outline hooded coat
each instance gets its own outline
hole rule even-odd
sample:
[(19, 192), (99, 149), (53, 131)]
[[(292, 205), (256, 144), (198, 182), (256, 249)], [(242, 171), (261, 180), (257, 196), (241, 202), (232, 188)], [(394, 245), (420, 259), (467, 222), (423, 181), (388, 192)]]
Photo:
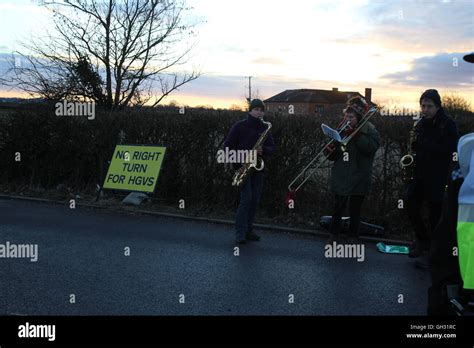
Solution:
[(366, 195), (370, 193), (372, 182), (372, 170), (375, 154), (380, 145), (380, 136), (373, 123), (367, 122), (359, 131), (355, 137), (349, 142), (346, 148), (346, 155), (340, 148), (336, 148), (335, 155), (331, 158), (335, 162), (332, 168), (331, 175), (331, 191), (336, 194), (344, 196), (353, 195)]

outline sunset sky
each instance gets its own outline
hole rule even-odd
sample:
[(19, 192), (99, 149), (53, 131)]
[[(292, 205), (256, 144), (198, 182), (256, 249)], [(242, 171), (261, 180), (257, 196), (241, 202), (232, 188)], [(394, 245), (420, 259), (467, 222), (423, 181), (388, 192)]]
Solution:
[[(188, 4), (194, 8), (189, 19), (198, 21), (196, 42), (191, 61), (185, 68), (199, 67), (202, 76), (168, 97), (165, 102), (173, 101), (191, 106), (209, 104), (215, 107), (229, 107), (233, 104), (242, 105), (247, 92), (248, 76), (253, 76), (252, 86), (261, 98), (268, 98), (284, 90), (302, 88), (329, 89), (336, 86), (340, 90), (359, 91), (362, 95), (366, 87), (373, 88), (373, 100), (389, 106), (395, 105), (416, 108), (419, 96), (424, 89), (437, 88), (441, 94), (458, 93), (474, 105), (474, 65), (462, 61), (463, 55), (474, 51), (474, 0), (430, 0), (390, 1), (358, 0), (335, 1), (299, 0), (290, 1), (270, 0), (240, 0), (236, 1), (188, 0)], [(12, 51), (21, 49), (20, 41), (42, 33), (50, 24), (50, 14), (36, 5), (35, 1), (18, 1), (0, 0), (0, 69)], [(17, 92), (0, 89), (0, 96), (12, 96)]]

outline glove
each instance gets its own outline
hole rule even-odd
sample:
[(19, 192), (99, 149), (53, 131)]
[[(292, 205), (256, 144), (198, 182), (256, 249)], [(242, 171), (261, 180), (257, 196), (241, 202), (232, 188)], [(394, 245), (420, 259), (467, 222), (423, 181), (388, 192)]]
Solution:
[(335, 151), (336, 147), (334, 144), (335, 143), (330, 143), (332, 144), (328, 144), (324, 149), (324, 154), (327, 156), (329, 156)]
[(343, 138), (346, 138), (353, 134), (355, 132), (356, 128), (355, 128), (350, 127), (345, 130), (344, 130), (343, 134)]
[(285, 199), (285, 204), (287, 207), (290, 203), (290, 201), (292, 201), (294, 202), (296, 198), (296, 191), (289, 191), (286, 196)]
[(327, 159), (333, 161), (337, 160), (338, 157), (340, 152), (340, 143), (331, 143), (325, 147), (323, 152)]

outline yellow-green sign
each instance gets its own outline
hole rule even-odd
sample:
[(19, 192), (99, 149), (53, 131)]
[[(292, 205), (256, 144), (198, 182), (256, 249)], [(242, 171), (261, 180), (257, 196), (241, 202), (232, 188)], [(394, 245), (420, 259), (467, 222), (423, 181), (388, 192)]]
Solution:
[(160, 170), (166, 149), (165, 147), (151, 146), (127, 145), (117, 145), (115, 149), (113, 157), (106, 176), (103, 188), (108, 189), (116, 189), (132, 191), (149, 192), (154, 192)]

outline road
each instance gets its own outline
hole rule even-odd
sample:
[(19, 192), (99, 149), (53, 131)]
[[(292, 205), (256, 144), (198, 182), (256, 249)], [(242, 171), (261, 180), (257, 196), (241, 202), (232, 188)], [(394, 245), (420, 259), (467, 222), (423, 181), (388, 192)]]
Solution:
[(239, 256), (235, 256), (234, 234), (231, 226), (160, 217), (82, 208), (71, 209), (67, 206), (16, 200), (0, 199), (0, 244), (38, 244), (38, 261), (32, 262), (26, 258), (0, 258), (0, 315), (425, 315), (426, 291), (429, 284), (429, 273), (414, 267), (412, 260), (405, 256), (380, 254), (373, 244), (365, 244), (365, 260), (361, 263), (352, 258), (327, 258), (324, 251), (325, 241), (321, 238), (257, 230), (263, 240), (239, 247)]

